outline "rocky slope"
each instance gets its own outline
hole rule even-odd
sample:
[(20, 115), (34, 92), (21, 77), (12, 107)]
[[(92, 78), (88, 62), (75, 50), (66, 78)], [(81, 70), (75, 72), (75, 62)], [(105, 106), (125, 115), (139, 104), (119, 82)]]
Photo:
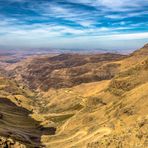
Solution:
[(33, 99), (34, 95), (32, 92), (25, 88), (20, 88), (15, 81), (11, 80), (8, 79), (1, 76), (0, 79), (0, 136), (6, 137), (4, 138), (0, 138), (1, 143), (0, 144), (1, 147), (11, 147), (15, 146), (22, 147), (38, 147), (42, 145), (41, 140), (41, 136), (44, 134), (55, 134), (55, 128), (53, 127), (46, 127), (46, 128), (41, 125), (40, 126), (40, 122), (32, 118), (31, 115), (32, 114), (31, 110), (33, 110)]
[[(21, 64), (13, 69), (13, 73), (15, 70), (14, 76), (22, 81), (27, 84), (30, 88), (34, 89), (38, 89), (39, 88), (41, 90), (46, 91), (50, 88), (56, 88), (54, 89), (70, 87), (81, 84), (82, 83), (86, 83), (98, 81), (102, 80), (111, 79), (118, 71), (119, 64), (110, 64), (111, 61), (115, 61), (124, 58), (125, 56), (117, 54), (112, 54), (108, 53), (106, 54), (90, 55), (68, 54), (63, 54), (52, 57), (34, 58), (31, 62), (26, 64), (26, 62)], [(18, 77), (19, 74), (19, 78)]]
[[(10, 143), (9, 137), (24, 144), (28, 147), (30, 146), (38, 147), (43, 145), (48, 148), (106, 148), (123, 148), (121, 147), (133, 148), (137, 147), (144, 148), (148, 147), (148, 64), (148, 47), (146, 44), (144, 47), (127, 56), (113, 54), (87, 55), (64, 54), (55, 56), (45, 56), (32, 58), (13, 64), (5, 69), (9, 75), (5, 78), (1, 76), (0, 83), (0, 92), (1, 98), (0, 102), (1, 106), (0, 111), (3, 109), (6, 116), (5, 118), (0, 119), (0, 135), (8, 138), (3, 140), (3, 144)], [(20, 114), (16, 116), (16, 110)], [(14, 121), (16, 126), (12, 126)], [(17, 118), (17, 121), (11, 120)], [(7, 121), (10, 123), (6, 126)], [(33, 110), (33, 113), (29, 112)], [(22, 147), (20, 145), (16, 147)], [(2, 119), (6, 122), (1, 121)]]

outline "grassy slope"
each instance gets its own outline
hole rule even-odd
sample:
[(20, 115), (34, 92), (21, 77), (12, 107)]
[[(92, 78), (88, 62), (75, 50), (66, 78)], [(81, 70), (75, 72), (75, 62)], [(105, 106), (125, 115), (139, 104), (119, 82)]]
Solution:
[(33, 98), (35, 94), (33, 93), (28, 89), (22, 86), (20, 86), (13, 80), (6, 78), (2, 76), (0, 76), (0, 97), (4, 97), (9, 99), (13, 102), (19, 106), (21, 106), (29, 110), (33, 109), (32, 108), (31, 105), (33, 100), (31, 99)]
[[(51, 90), (44, 94), (48, 99), (49, 97), (47, 108), (51, 108), (47, 112), (51, 116), (56, 116), (60, 113), (64, 114), (71, 113), (71, 108), (67, 107), (78, 103), (82, 105), (82, 108), (76, 109), (73, 116), (60, 124), (59, 122), (54, 124), (59, 125), (58, 135), (51, 137), (43, 136), (43, 142), (46, 143), (47, 147), (67, 147), (79, 147), (81, 148), (86, 147), (90, 148), (101, 147), (119, 147), (123, 146), (130, 147), (135, 147), (137, 146), (142, 147), (147, 147), (147, 143), (148, 115), (148, 92), (148, 69), (147, 48), (145, 49), (142, 48), (139, 54), (133, 54), (126, 59), (116, 62), (121, 64), (120, 73), (115, 76), (112, 80), (104, 81), (96, 83), (81, 84), (81, 85), (73, 87), (69, 89), (61, 89), (57, 91)], [(145, 52), (143, 55), (143, 51)]]
[[(42, 124), (47, 127), (52, 126), (58, 127), (57, 134), (53, 136), (46, 135), (42, 136), (42, 141), (47, 147), (56, 148), (61, 147), (65, 148), (72, 147), (78, 148), (113, 147), (132, 147), (140, 146), (138, 147), (146, 146), (147, 129), (148, 117), (148, 100), (147, 102), (148, 94), (148, 70), (147, 47), (145, 47), (140, 50), (132, 54), (128, 58), (118, 61), (111, 61), (110, 63), (120, 65), (119, 69), (120, 71), (113, 79), (96, 82), (86, 83), (68, 88), (64, 88), (56, 89), (52, 88), (45, 92), (39, 92), (36, 100), (38, 104), (37, 107), (36, 112), (33, 116), (34, 118), (42, 120)], [(30, 110), (32, 109), (32, 100), (34, 95), (28, 89), (24, 88), (18, 89), (15, 82), (5, 79), (1, 76), (0, 83), (0, 93), (3, 97), (5, 96), (19, 106), (25, 107)], [(29, 126), (33, 124), (28, 119)], [(17, 129), (20, 124), (14, 128)], [(12, 116), (15, 115), (12, 111)], [(107, 65), (109, 64), (105, 63), (103, 64)]]
[[(32, 112), (30, 111), (34, 108), (33, 103), (34, 105), (34, 100), (35, 94), (30, 91), (30, 90), (26, 88), (22, 88), (22, 86), (20, 86), (14, 81), (10, 79), (1, 76), (0, 79), (0, 136), (6, 137), (7, 139), (11, 138), (17, 141), (19, 141), (19, 144), (11, 141), (12, 145), (16, 146), (17, 147), (24, 147), (24, 146), (20, 144), (20, 143), (24, 144), (28, 147), (33, 147), (42, 145), (41, 140), (41, 135), (47, 133), (48, 130), (48, 134), (53, 134), (53, 128), (45, 128), (40, 125), (40, 122), (37, 121), (31, 117)], [(0, 142), (0, 147), (6, 146), (6, 142), (7, 143), (9, 144), (9, 148), (10, 144), (9, 140), (0, 137), (1, 143)]]

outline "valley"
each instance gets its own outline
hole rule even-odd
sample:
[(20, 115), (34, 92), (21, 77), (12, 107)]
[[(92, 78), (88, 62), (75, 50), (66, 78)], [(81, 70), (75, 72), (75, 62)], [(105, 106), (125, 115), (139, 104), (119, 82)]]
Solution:
[(148, 43), (145, 46), (129, 55), (125, 55), (109, 53), (95, 54), (45, 54), (41, 55), (27, 56), (18, 60), (14, 56), (1, 54), (0, 57), (0, 147), (29, 148), (39, 147), (56, 148), (137, 148), (144, 148), (148, 147)]

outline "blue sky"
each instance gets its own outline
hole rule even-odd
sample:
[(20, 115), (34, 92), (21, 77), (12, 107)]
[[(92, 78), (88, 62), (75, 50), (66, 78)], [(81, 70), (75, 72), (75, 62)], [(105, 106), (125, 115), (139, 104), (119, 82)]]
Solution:
[(79, 49), (91, 51), (99, 49), (104, 49), (120, 51), (125, 52), (129, 52), (138, 48), (144, 44), (148, 42), (148, 0), (80, 0), (0, 0), (0, 48), (9, 49), (19, 48), (20, 49), (45, 48), (49, 48), (49, 50), (53, 48), (64, 49), (72, 49), (79, 50)]

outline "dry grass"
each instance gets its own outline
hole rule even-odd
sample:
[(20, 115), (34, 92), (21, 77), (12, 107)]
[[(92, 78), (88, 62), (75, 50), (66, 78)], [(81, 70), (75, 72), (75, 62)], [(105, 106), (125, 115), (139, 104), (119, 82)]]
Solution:
[[(101, 148), (110, 147), (108, 148), (123, 147), (132, 148), (139, 147), (144, 148), (148, 147), (147, 139), (148, 135), (148, 70), (147, 47), (145, 47), (140, 50), (132, 54), (126, 58), (119, 61), (111, 61), (108, 63), (104, 63), (101, 67), (96, 64), (93, 68), (93, 73), (110, 72), (117, 73), (114, 78), (110, 78), (109, 80), (97, 81), (98, 82), (88, 81), (88, 83), (82, 83), (69, 87), (59, 87), (58, 89), (52, 88), (45, 92), (38, 89), (38, 95), (30, 92), (30, 90), (21, 86), (17, 86), (17, 83), (11, 80), (0, 78), (0, 94), (13, 102), (17, 105), (11, 113), (6, 108), (6, 103), (1, 106), (13, 116), (9, 119), (7, 114), (6, 119), (9, 123), (16, 123), (15, 130), (13, 127), (13, 133), (18, 134), (14, 131), (19, 128), (19, 132), (22, 132), (20, 125), (25, 126), (26, 131), (34, 135), (34, 124), (39, 120), (43, 122), (41, 124), (47, 127), (53, 126), (57, 127), (56, 135), (43, 134), (41, 140), (44, 145), (48, 148)], [(92, 72), (86, 72), (92, 65), (92, 63), (84, 66), (82, 61), (77, 61), (73, 63), (74, 59), (70, 60), (73, 64), (83, 64), (71, 69), (68, 74), (73, 75), (74, 79), (79, 74), (90, 76)], [(37, 120), (30, 119), (27, 114), (23, 115), (15, 111), (18, 106), (21, 106), (28, 109), (34, 109), (34, 113), (32, 117)], [(54, 71), (51, 73), (58, 77), (66, 76), (69, 69), (62, 68), (59, 70)], [(64, 55), (61, 56), (53, 57), (52, 61), (63, 60)], [(7, 127), (5, 124), (0, 124), (0, 127), (3, 126), (0, 130)], [(70, 67), (68, 60), (63, 62), (66, 64)], [(60, 84), (57, 78), (56, 85)], [(107, 67), (107, 72), (103, 69)], [(111, 72), (108, 68), (113, 68)], [(98, 61), (96, 58), (92, 60)], [(70, 81), (63, 81), (67, 83)], [(85, 68), (89, 65), (88, 69)], [(17, 119), (17, 122), (13, 119)], [(37, 84), (36, 81), (33, 83)], [(116, 65), (118, 65), (116, 70)], [(79, 69), (82, 71), (77, 71)]]

